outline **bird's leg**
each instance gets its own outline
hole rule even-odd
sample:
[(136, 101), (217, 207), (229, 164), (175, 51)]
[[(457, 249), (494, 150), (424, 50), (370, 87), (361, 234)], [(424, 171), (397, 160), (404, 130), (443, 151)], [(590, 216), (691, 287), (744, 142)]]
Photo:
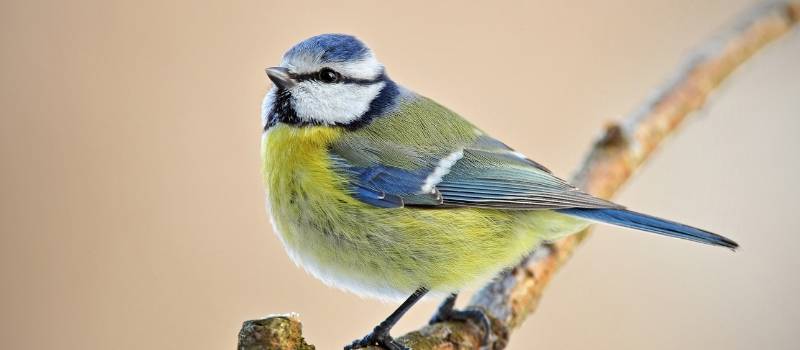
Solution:
[(484, 311), (477, 309), (455, 310), (454, 307), (458, 294), (456, 293), (451, 293), (440, 305), (434, 315), (429, 322), (431, 324), (442, 322), (453, 321), (465, 322), (466, 321), (471, 320), (483, 329), (483, 337), (482, 341), (484, 345), (488, 344), (491, 331), (491, 321)]
[(371, 346), (379, 346), (391, 350), (409, 350), (409, 348), (398, 342), (388, 334), (391, 329), (408, 310), (428, 292), (428, 288), (419, 288), (391, 314), (387, 318), (374, 328), (372, 332), (363, 338), (355, 341), (352, 344), (345, 346), (344, 350), (351, 350)]

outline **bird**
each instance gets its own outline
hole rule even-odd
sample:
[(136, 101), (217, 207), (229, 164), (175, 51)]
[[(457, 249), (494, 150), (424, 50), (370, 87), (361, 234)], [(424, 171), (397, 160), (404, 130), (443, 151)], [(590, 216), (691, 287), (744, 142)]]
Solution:
[(489, 332), (489, 317), (479, 310), (456, 310), (453, 306), (459, 291), (515, 265), (540, 244), (574, 234), (597, 222), (733, 249), (739, 247), (735, 241), (699, 228), (629, 210), (621, 205), (591, 195), (574, 186), (439, 103), (393, 81), (370, 48), (355, 36), (344, 34), (319, 34), (297, 43), (285, 53), (279, 66), (265, 69), (272, 86), (262, 101), (263, 130), (261, 152), (268, 210), (275, 231), (292, 261), (326, 284), (368, 297), (403, 303), (368, 334), (344, 347), (348, 350), (377, 345), (391, 350), (408, 348), (389, 334), (394, 324), (422, 298), (445, 298), (430, 322), (473, 321), (483, 328), (486, 342)]

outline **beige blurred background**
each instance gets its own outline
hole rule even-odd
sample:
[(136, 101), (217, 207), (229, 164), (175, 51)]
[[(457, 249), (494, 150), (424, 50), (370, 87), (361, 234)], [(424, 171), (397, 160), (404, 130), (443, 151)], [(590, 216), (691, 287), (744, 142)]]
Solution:
[[(755, 1), (573, 1), (505, 2), (482, 6), (461, 1), (346, 2), (65, 1), (5, 0), (0, 4), (0, 116), (0, 349), (232, 349), (241, 321), (273, 313), (300, 312), (308, 339), (322, 349), (335, 349), (364, 334), (395, 307), (326, 287), (289, 262), (265, 215), (259, 164), (259, 101), (270, 85), (262, 69), (278, 63), (283, 52), (298, 40), (323, 32), (356, 33), (371, 46), (398, 81), (449, 106), (563, 176), (569, 176), (604, 122), (629, 112), (665, 79), (691, 48), (714, 33)], [(738, 253), (617, 229), (601, 228), (550, 285), (539, 311), (512, 338), (510, 349), (796, 349), (800, 320), (800, 257), (796, 254), (800, 158), (800, 35), (795, 33), (770, 46), (735, 75), (700, 118), (694, 118), (629, 184), (616, 200), (633, 208), (709, 228), (737, 239), (743, 247)], [(411, 312), (396, 329), (397, 335), (425, 322), (436, 305), (427, 302)]]

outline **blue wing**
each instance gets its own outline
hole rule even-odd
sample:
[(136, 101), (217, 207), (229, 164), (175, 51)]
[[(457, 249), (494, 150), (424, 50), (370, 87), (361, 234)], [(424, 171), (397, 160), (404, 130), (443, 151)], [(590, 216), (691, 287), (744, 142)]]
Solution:
[[(340, 148), (332, 150), (330, 154), (335, 170), (347, 178), (352, 195), (365, 203), (384, 208), (393, 208), (405, 206), (436, 207), (475, 207), (505, 209), (536, 210), (574, 208), (621, 208), (621, 206), (592, 196), (581, 191), (554, 175), (543, 166), (523, 156), (495, 139), (482, 135), (467, 146), (445, 151), (441, 150), (422, 152), (396, 145), (373, 145), (357, 141), (360, 149), (356, 151)], [(407, 164), (403, 167), (387, 164), (381, 158), (392, 159), (394, 164)]]
[(377, 164), (366, 166), (358, 166), (336, 154), (331, 154), (331, 159), (335, 170), (349, 180), (349, 188), (353, 196), (364, 202), (378, 207), (387, 208), (402, 207), (406, 205), (434, 206), (442, 204), (442, 196), (437, 192), (421, 193), (420, 189), (428, 173), (424, 168), (414, 171), (386, 165)]
[(532, 210), (571, 208), (620, 208), (619, 205), (594, 197), (581, 191), (520, 154), (509, 150), (484, 150), (468, 148), (464, 150), (464, 157), (455, 164), (436, 186), (443, 198), (443, 204), (455, 206)]

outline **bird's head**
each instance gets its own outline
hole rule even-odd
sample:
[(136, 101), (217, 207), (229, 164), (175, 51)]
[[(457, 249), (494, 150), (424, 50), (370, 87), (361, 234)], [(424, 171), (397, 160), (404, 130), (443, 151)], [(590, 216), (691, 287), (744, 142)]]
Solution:
[(392, 105), (398, 93), (398, 88), (386, 75), (383, 65), (376, 59), (371, 50), (355, 37), (341, 34), (324, 34), (309, 38), (297, 44), (285, 53), (280, 66), (267, 68), (266, 73), (275, 86), (267, 93), (262, 106), (262, 115), (266, 129), (277, 123), (284, 123), (301, 126), (306, 125), (331, 125), (352, 126), (364, 123), (379, 115)]

